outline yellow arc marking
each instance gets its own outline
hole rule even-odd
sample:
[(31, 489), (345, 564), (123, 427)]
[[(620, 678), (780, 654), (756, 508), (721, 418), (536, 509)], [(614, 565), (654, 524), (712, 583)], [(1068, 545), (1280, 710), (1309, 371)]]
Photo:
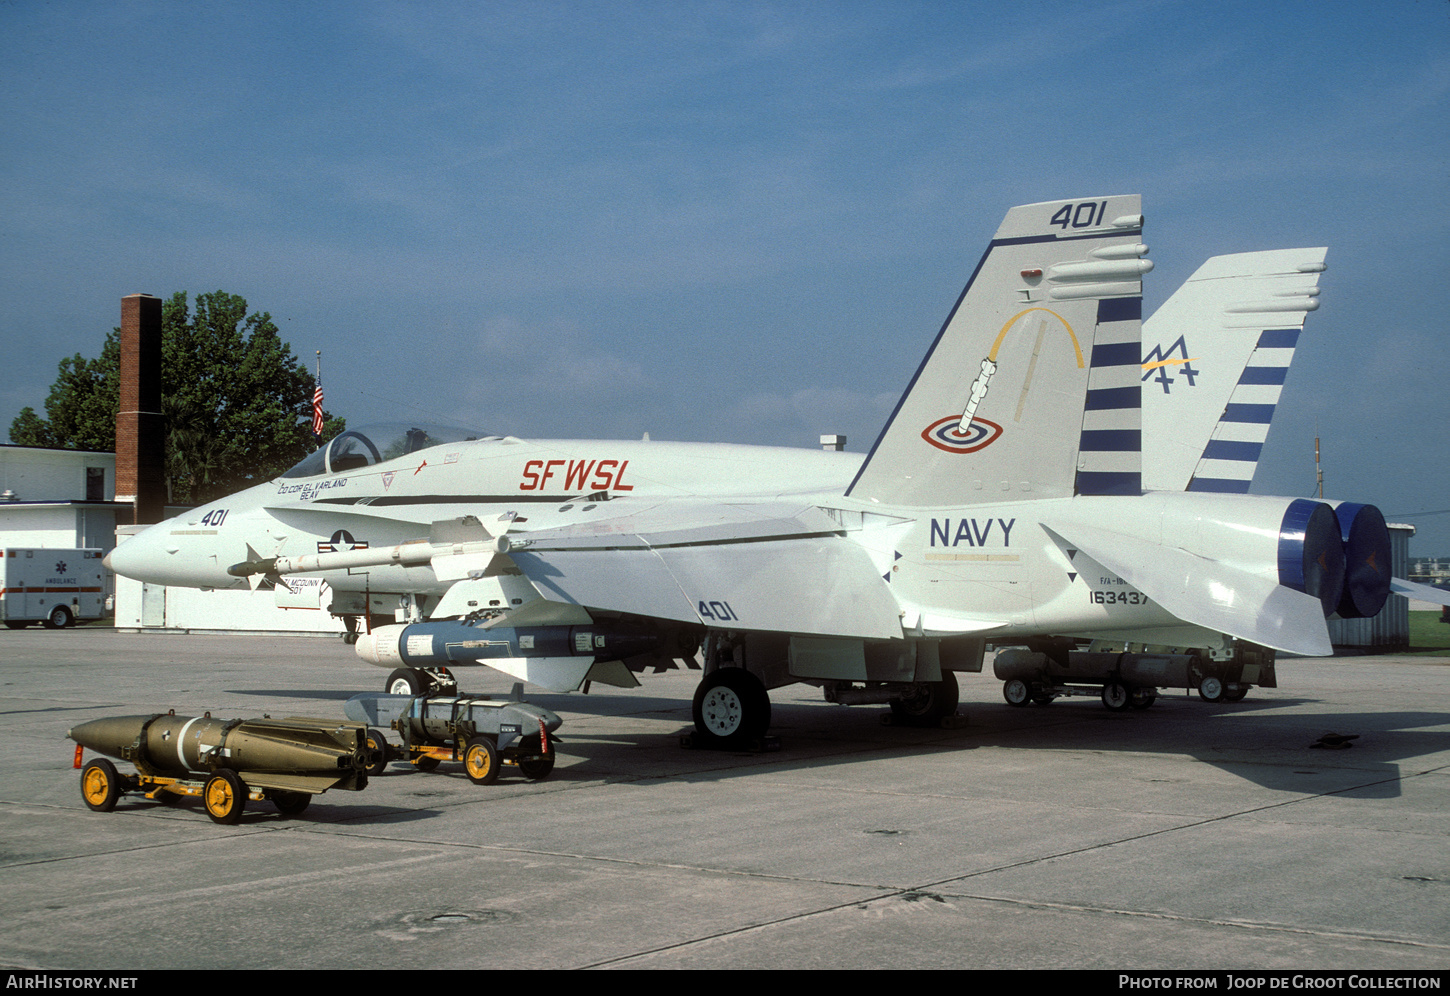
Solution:
[(1023, 316), (1034, 311), (1042, 311), (1052, 315), (1061, 323), (1067, 332), (1073, 344), (1076, 356), (1077, 366), (1081, 369), (1084, 365), (1081, 347), (1075, 333), (1068, 322), (1060, 315), (1048, 308), (1034, 307), (1022, 311), (1010, 318), (1000, 331), (988, 355), (989, 359), (995, 364), (998, 351), (1009, 329)]

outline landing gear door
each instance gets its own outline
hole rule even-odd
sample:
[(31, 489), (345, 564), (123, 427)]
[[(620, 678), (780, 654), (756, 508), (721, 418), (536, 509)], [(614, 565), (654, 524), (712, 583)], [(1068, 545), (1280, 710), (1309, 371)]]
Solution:
[(952, 637), (934, 641), (937, 645), (941, 671), (982, 672), (986, 642), (983, 638), (967, 637)]

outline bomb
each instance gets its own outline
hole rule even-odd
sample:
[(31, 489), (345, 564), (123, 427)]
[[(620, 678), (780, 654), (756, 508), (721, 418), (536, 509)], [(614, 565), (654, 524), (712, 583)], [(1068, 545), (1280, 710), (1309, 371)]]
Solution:
[(305, 809), (312, 795), (334, 788), (360, 790), (366, 786), (366, 770), (374, 752), (365, 723), (303, 717), (221, 720), (206, 714), (199, 717), (178, 716), (173, 713), (101, 718), (72, 728), (67, 736), (78, 744), (75, 761), (79, 768), (83, 748), (133, 764), (139, 774), (123, 777), (109, 760), (97, 759), (85, 766), (81, 779), (82, 798), (95, 811), (110, 811), (125, 792), (140, 791), (153, 800), (168, 801), (178, 796), (201, 795), (209, 816), (218, 823), (236, 824), (248, 799), (270, 799), (284, 814), (295, 815)]

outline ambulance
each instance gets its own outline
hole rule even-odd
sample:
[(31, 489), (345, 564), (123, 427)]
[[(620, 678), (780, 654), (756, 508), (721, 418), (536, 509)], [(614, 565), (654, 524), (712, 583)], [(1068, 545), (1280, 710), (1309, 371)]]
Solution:
[(41, 622), (48, 628), (65, 628), (79, 621), (104, 617), (106, 596), (105, 571), (102, 561), (103, 551), (99, 549), (7, 548), (0, 548), (0, 619), (11, 629), (23, 628), (33, 622)]

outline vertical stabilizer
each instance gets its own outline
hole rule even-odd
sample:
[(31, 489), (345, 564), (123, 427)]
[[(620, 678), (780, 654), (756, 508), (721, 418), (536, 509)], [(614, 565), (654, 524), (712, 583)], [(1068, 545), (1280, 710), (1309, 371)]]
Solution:
[(1149, 427), (1143, 450), (1144, 486), (1151, 490), (1247, 493), (1307, 314), (1318, 307), (1319, 274), (1324, 271), (1325, 247), (1232, 254), (1209, 259), (1144, 325), (1141, 376), (1144, 423)]
[(859, 499), (908, 506), (958, 505), (1015, 498), (1139, 492), (1141, 275), (1153, 267), (1143, 256), (1141, 198), (1130, 195), (1039, 203), (1013, 208), (1007, 215), (847, 493)]

